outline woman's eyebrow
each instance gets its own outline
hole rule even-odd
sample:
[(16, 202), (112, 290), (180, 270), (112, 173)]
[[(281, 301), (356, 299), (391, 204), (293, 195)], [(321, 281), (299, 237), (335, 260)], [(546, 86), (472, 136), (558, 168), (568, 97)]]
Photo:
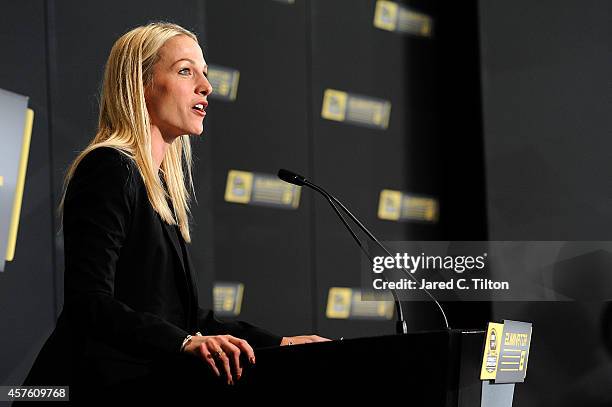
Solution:
[(178, 64), (176, 63), (183, 61), (187, 61), (194, 65), (196, 65), (195, 61), (191, 60), (193, 59), (186, 58), (182, 58), (178, 60), (172, 65)]
[[(178, 60), (171, 66), (173, 66), (182, 61), (187, 61), (191, 63), (192, 65), (196, 65), (195, 61), (191, 60), (193, 59), (186, 58), (182, 58)], [(206, 75), (207, 75), (208, 71), (208, 66), (209, 65), (205, 64), (203, 73)]]

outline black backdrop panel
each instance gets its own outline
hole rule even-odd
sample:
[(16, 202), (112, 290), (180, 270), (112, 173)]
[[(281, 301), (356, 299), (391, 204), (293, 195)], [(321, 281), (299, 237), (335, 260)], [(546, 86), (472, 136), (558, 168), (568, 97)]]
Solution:
[[(56, 289), (56, 300), (49, 294), (48, 316), (31, 317), (32, 326), (49, 324), (61, 308), (63, 264), (61, 235), (53, 235), (60, 225), (52, 223), (66, 167), (93, 136), (97, 125), (98, 97), (104, 65), (113, 42), (128, 29), (155, 19), (176, 22), (199, 33), (207, 62), (241, 71), (237, 99), (231, 103), (212, 98), (203, 137), (194, 138), (195, 184), (199, 204), (194, 207), (192, 256), (197, 269), (202, 306), (211, 306), (212, 280), (244, 282), (246, 289), (241, 317), (283, 335), (316, 332), (333, 337), (383, 334), (393, 332), (393, 321), (381, 322), (329, 320), (324, 316), (329, 286), (359, 286), (359, 252), (326, 203), (309, 190), (303, 190), (299, 210), (286, 210), (229, 203), (223, 199), (229, 169), (273, 174), (282, 166), (301, 172), (334, 192), (383, 240), (418, 239), (485, 238), (481, 150), (477, 66), (476, 15), (474, 9), (465, 5), (452, 7), (426, 1), (411, 2), (410, 6), (435, 18), (433, 38), (409, 37), (373, 27), (375, 0), (301, 1), (290, 3), (269, 0), (253, 1), (106, 2), (102, 4), (52, 0), (24, 5), (2, 14), (8, 19), (0, 32), (7, 32), (7, 55), (21, 57), (37, 79), (23, 75), (18, 63), (1, 67), (1, 87), (30, 95), (36, 114), (31, 160), (51, 167), (51, 176), (29, 170), (23, 211), (33, 214), (22, 223), (20, 238), (27, 238), (28, 222), (35, 222), (37, 232), (47, 224), (49, 235), (39, 240), (51, 252), (28, 260), (44, 262), (30, 269), (53, 270), (52, 240), (56, 238), (55, 278), (37, 280), (46, 291)], [(321, 115), (323, 92), (327, 87), (391, 101), (390, 127), (380, 130), (324, 120)], [(385, 222), (376, 218), (380, 190), (393, 189), (440, 198), (441, 212), (438, 224)], [(439, 326), (438, 317), (430, 302), (407, 307), (412, 330)], [(44, 182), (51, 200), (41, 204), (28, 200), (29, 188)], [(40, 219), (37, 205), (47, 206), (48, 219)], [(9, 350), (28, 333), (6, 344)], [(24, 281), (2, 285), (12, 290)], [(27, 250), (35, 246), (28, 238)], [(45, 302), (44, 292), (36, 297)]]
[(211, 99), (208, 118), (210, 126), (207, 137), (213, 148), (216, 280), (239, 281), (245, 283), (245, 297), (240, 318), (254, 322), (283, 335), (309, 332), (312, 326), (312, 284), (309, 217), (310, 207), (307, 195), (303, 193), (298, 210), (276, 209), (224, 202), (224, 194), (228, 171), (232, 169), (273, 174), (282, 166), (304, 172), (308, 167), (307, 110), (307, 43), (304, 1), (293, 4), (271, 1), (208, 1), (207, 6), (207, 63), (240, 70), (240, 78), (236, 101), (230, 102)]
[[(410, 2), (410, 8), (433, 17), (433, 34), (431, 38), (406, 35), (381, 30), (373, 26), (375, 0), (345, 1), (313, 1), (311, 13), (312, 44), (313, 178), (346, 203), (381, 240), (408, 240), (485, 239), (484, 186), (482, 176), (482, 155), (479, 94), (477, 17), (475, 3), (454, 6), (432, 2)], [(394, 322), (341, 321), (326, 319), (325, 312), (328, 290), (334, 286), (360, 286), (360, 251), (325, 201), (317, 197), (315, 215), (316, 268), (319, 291), (318, 324), (322, 333), (334, 336), (356, 336), (394, 332)], [(385, 131), (321, 119), (323, 92), (328, 88), (384, 99), (392, 103), (389, 126)], [(391, 189), (438, 198), (441, 210), (439, 222), (432, 224), (414, 222), (409, 224), (380, 220), (377, 216), (379, 194), (382, 189)], [(442, 320), (433, 303), (412, 303), (405, 304), (406, 317), (412, 330), (441, 327)], [(459, 326), (482, 326), (488, 315), (488, 306), (481, 304), (447, 304), (449, 318)], [(456, 195), (461, 187), (469, 189), (467, 194)]]
[[(45, 5), (43, 0), (24, 2), (0, 2), (0, 53), (2, 60), (0, 64), (0, 88), (30, 97), (29, 106), (35, 113), (14, 261), (6, 262), (4, 272), (0, 274), (0, 324), (2, 333), (0, 337), (0, 383), (20, 383), (55, 322), (55, 309), (53, 255), (50, 178), (49, 173), (50, 166), (46, 66)], [(6, 248), (2, 247), (0, 253), (4, 257)]]
[[(437, 234), (437, 225), (414, 225), (378, 220), (377, 215), (379, 194), (382, 189), (391, 189), (436, 196), (440, 193), (435, 159), (431, 159), (436, 147), (435, 115), (432, 77), (434, 41), (427, 38), (411, 38), (373, 27), (375, 0), (352, 1), (312, 1), (312, 39), (313, 59), (312, 86), (314, 166), (313, 178), (346, 203), (381, 240), (406, 240), (410, 238), (434, 239)], [(328, 290), (334, 286), (355, 287), (360, 285), (360, 251), (326, 202), (317, 196), (316, 207), (316, 238), (317, 278), (319, 282), (319, 324), (321, 332), (333, 336), (357, 336), (390, 333), (394, 331), (394, 322), (341, 321), (326, 319), (325, 312)], [(328, 88), (389, 100), (392, 104), (389, 126), (386, 130), (368, 128), (321, 119), (323, 92)], [(415, 71), (428, 73), (419, 82), (413, 81), (408, 73)]]
[[(486, 145), (487, 183), (490, 236), (492, 240), (550, 240), (609, 241), (612, 237), (611, 184), (609, 179), (612, 172), (610, 96), (610, 75), (612, 64), (610, 48), (612, 3), (604, 1), (547, 1), (536, 2), (523, 1), (481, 2), (483, 90)], [(514, 404), (525, 406), (595, 406), (612, 405), (612, 308), (609, 301), (526, 303), (520, 302), (494, 304), (494, 317), (533, 321), (533, 353), (525, 386), (517, 387)], [(608, 276), (595, 276), (589, 268), (576, 275), (575, 285), (604, 281)], [(569, 343), (579, 352), (566, 352)]]
[[(405, 190), (407, 182), (405, 153), (408, 149), (407, 139), (404, 135), (406, 118), (399, 114), (406, 104), (403, 90), (405, 78), (400, 74), (404, 69), (403, 51), (404, 39), (400, 36), (373, 27), (375, 1), (319, 1), (311, 2), (312, 56), (313, 161), (314, 167), (310, 177), (335, 195), (382, 238), (404, 239), (407, 234), (406, 226), (400, 223), (382, 222), (377, 219), (378, 196), (382, 188)], [(360, 283), (360, 250), (323, 197), (316, 196), (315, 215), (316, 230), (315, 239), (317, 279), (319, 283), (318, 310), (318, 325), (321, 332), (332, 337), (393, 333), (393, 324), (389, 322), (359, 322), (327, 319), (325, 315), (329, 287), (358, 287)], [(321, 113), (324, 91), (328, 88), (384, 99), (392, 103), (389, 127), (385, 130), (367, 128), (323, 119)]]
[[(50, 17), (52, 23), (50, 36), (52, 43), (51, 68), (52, 123), (54, 166), (54, 183), (56, 203), (60, 198), (60, 191), (65, 171), (78, 152), (93, 138), (97, 126), (98, 96), (102, 81), (104, 65), (114, 41), (122, 34), (136, 26), (159, 20), (175, 22), (199, 34), (202, 40), (204, 11), (202, 2), (192, 0), (173, 2), (158, 1), (128, 2), (116, 0), (102, 3), (70, 2), (51, 2)], [(212, 240), (211, 216), (207, 206), (209, 178), (209, 146), (196, 137), (193, 141), (195, 164), (194, 181), (200, 206), (192, 208), (195, 225), (191, 249), (192, 256), (198, 275), (202, 306), (211, 305), (212, 265), (213, 256), (210, 251)], [(58, 269), (64, 270), (60, 260)], [(60, 244), (60, 256), (63, 249)]]

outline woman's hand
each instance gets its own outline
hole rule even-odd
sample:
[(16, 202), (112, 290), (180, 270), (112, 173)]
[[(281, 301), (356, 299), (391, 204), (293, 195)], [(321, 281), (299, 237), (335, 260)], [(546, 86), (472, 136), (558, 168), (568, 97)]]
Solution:
[(315, 335), (305, 335), (301, 336), (283, 337), (280, 346), (293, 345), (309, 343), (320, 342), (330, 341), (330, 339), (322, 337)]
[(204, 360), (211, 368), (216, 375), (220, 377), (222, 371), (227, 378), (227, 383), (233, 386), (234, 380), (239, 380), (242, 375), (242, 369), (240, 359), (241, 353), (244, 353), (251, 364), (255, 364), (255, 355), (253, 350), (247, 341), (228, 335), (220, 335), (216, 336), (192, 336), (190, 342), (185, 346), (184, 351)]

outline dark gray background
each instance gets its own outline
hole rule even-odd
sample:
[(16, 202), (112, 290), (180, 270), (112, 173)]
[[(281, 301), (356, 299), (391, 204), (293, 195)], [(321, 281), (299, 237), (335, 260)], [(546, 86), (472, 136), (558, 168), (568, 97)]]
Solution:
[[(374, 0), (298, 0), (293, 4), (264, 0), (105, 2), (34, 0), (0, 5), (0, 88), (27, 95), (36, 114), (15, 259), (0, 276), (0, 384), (19, 384), (51, 330), (62, 305), (62, 243), (55, 214), (65, 167), (95, 134), (97, 98), (103, 66), (113, 41), (129, 28), (154, 20), (170, 20), (198, 32), (208, 63), (240, 69), (241, 78), (236, 102), (211, 101), (203, 138), (193, 138), (198, 206), (194, 208), (192, 256), (198, 272), (201, 303), (210, 306), (213, 280), (238, 280), (246, 284), (242, 318), (284, 335), (316, 332), (333, 338), (393, 333), (393, 322), (328, 320), (324, 315), (329, 286), (359, 286), (359, 251), (321, 198), (304, 189), (299, 209), (291, 211), (227, 203), (222, 199), (229, 168), (273, 174), (281, 166), (301, 171), (336, 194), (383, 240), (610, 240), (612, 189), (606, 176), (610, 166), (610, 25), (611, 5), (604, 1), (407, 1), (403, 3), (434, 17), (434, 38), (404, 37), (372, 27)], [(534, 322), (533, 344), (527, 382), (516, 387), (516, 406), (610, 405), (610, 310), (603, 303), (565, 304), (484, 303), (446, 304), (452, 327), (484, 328), (486, 320), (515, 319)], [(329, 87), (392, 101), (390, 126), (384, 131), (323, 120), (320, 116), (323, 91)], [(377, 220), (378, 194), (383, 187), (430, 195), (440, 198), (440, 220), (437, 224), (399, 223)], [(410, 330), (439, 329), (441, 320), (430, 303), (407, 305)]]
[[(489, 236), (490, 240), (612, 240), (612, 184), (609, 177), (612, 167), (611, 71), (612, 3), (605, 1), (546, 1), (480, 1), (480, 19), (487, 198)], [(517, 385), (515, 405), (562, 406), (597, 406), (612, 405), (611, 310), (608, 302), (590, 301), (571, 303), (498, 303), (493, 306), (493, 317), (533, 321), (532, 345), (526, 385)], [(608, 275), (594, 275), (585, 268), (565, 285), (580, 284), (583, 280), (608, 281)]]

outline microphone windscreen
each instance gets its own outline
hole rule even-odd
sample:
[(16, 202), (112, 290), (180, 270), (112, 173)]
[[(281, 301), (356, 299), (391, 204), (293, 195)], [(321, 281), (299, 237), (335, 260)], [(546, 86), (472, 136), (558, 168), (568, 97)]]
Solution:
[(282, 180), (289, 183), (300, 186), (303, 186), (306, 181), (306, 178), (300, 175), (288, 170), (284, 169), (279, 169), (278, 173), (278, 177)]

